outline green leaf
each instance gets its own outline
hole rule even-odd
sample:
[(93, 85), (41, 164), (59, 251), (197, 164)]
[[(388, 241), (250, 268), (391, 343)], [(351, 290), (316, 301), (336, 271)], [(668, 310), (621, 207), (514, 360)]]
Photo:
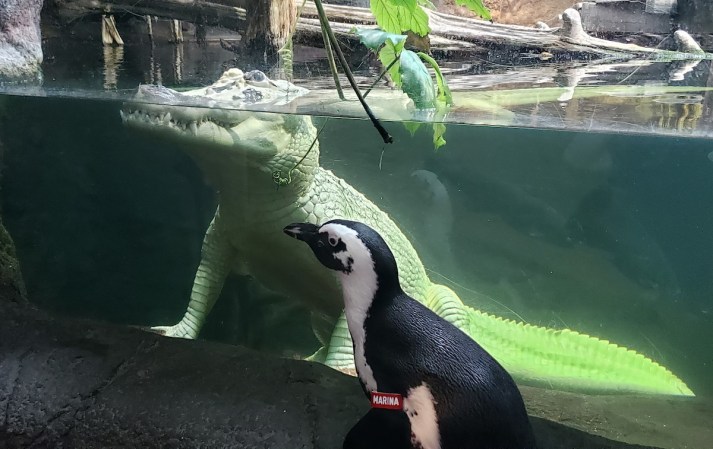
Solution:
[(398, 6), (394, 5), (391, 0), (371, 0), (370, 6), (379, 27), (383, 30), (394, 33), (401, 33), (402, 29), (399, 17)]
[(487, 7), (485, 7), (482, 0), (455, 0), (457, 5), (466, 7), (473, 12), (482, 18), (486, 20), (491, 20), (491, 16), (490, 12)]
[(443, 122), (433, 123), (433, 143), (436, 150), (437, 150), (442, 146), (446, 144), (446, 141), (443, 136), (446, 131), (446, 126)]
[(399, 87), (401, 87), (400, 61), (398, 61), (392, 65), (392, 63), (402, 51), (406, 40), (400, 42), (395, 45), (389, 39), (379, 52), (378, 56), (384, 67), (389, 67), (390, 65), (389, 74), (395, 84)]
[(405, 128), (410, 134), (413, 137), (422, 124), (421, 122), (411, 121), (404, 121), (406, 122), (402, 122)]
[(371, 0), (370, 6), (373, 13), (380, 28), (387, 32), (399, 34), (403, 31), (409, 30), (421, 36), (425, 35), (429, 32), (428, 17), (423, 9), (417, 4), (417, 0)]
[(352, 31), (360, 38), (360, 42), (369, 48), (375, 51), (388, 40), (394, 44), (405, 43), (407, 36), (403, 35), (390, 33), (377, 29), (361, 28), (357, 27)]
[(448, 106), (452, 105), (453, 101), (451, 92), (437, 62), (430, 56), (420, 51), (418, 54), (419, 57), (430, 64), (434, 70), (436, 74), (436, 79), (438, 87), (438, 100), (444, 103)]
[(436, 95), (432, 79), (424, 64), (416, 53), (409, 50), (403, 50), (400, 55), (400, 64), (401, 86), (402, 90), (410, 97), (418, 109), (426, 109), (435, 107), (435, 99)]
[(444, 123), (445, 115), (448, 109), (441, 104), (438, 104), (436, 112), (433, 118), (433, 143), (436, 150), (437, 150), (442, 146), (446, 144), (445, 138), (443, 137), (446, 131), (446, 124)]

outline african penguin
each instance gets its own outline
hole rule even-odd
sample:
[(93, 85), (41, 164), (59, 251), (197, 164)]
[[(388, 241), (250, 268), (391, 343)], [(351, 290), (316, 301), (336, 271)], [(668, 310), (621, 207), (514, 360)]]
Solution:
[(353, 339), (355, 364), (359, 379), (365, 392), (372, 402), (372, 409), (350, 430), (343, 444), (344, 449), (530, 449), (536, 448), (533, 434), (520, 392), (510, 376), (499, 363), (467, 335), (403, 292), (399, 282), (397, 264), (391, 251), (381, 236), (365, 224), (346, 220), (332, 220), (320, 226), (307, 223), (294, 223), (284, 228), (285, 233), (308, 244), (320, 262), (328, 268), (337, 271), (342, 286), (347, 324)]

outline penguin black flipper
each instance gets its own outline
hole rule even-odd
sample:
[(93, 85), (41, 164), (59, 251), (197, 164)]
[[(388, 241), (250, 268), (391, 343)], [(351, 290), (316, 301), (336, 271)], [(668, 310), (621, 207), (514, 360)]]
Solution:
[(366, 414), (359, 421), (348, 433), (343, 444), (343, 449), (413, 449), (411, 442), (411, 430), (410, 423), (407, 417), (404, 413), (391, 410), (377, 409), (372, 409)]
[(365, 355), (381, 390), (397, 392), (407, 397), (410, 391), (425, 384), (433, 398), (441, 449), (458, 449), (469, 443), (471, 449), (536, 449), (536, 444), (520, 392), (511, 377), (499, 363), (466, 334), (406, 294), (401, 293), (390, 301), (373, 302), (366, 325)]

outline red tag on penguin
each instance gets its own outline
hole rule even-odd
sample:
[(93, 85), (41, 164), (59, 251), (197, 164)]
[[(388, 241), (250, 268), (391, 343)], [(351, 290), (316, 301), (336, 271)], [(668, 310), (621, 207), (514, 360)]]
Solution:
[(402, 395), (393, 393), (371, 392), (371, 404), (372, 408), (377, 408), (395, 410), (402, 410), (403, 406), (403, 399)]

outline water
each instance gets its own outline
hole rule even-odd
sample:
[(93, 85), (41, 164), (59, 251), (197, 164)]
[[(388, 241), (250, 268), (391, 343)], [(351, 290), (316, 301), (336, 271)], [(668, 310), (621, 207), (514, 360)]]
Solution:
[[(320, 162), (390, 214), (416, 248), (433, 281), (450, 286), (467, 305), (506, 318), (558, 329), (572, 329), (626, 346), (658, 362), (682, 378), (703, 402), (713, 395), (713, 250), (713, 167), (710, 134), (710, 97), (706, 91), (622, 97), (610, 93), (564, 101), (558, 98), (523, 104), (505, 103), (514, 114), (504, 120), (488, 110), (481, 116), (468, 109), (449, 117), (450, 121), (504, 124), (508, 127), (448, 123), (446, 147), (434, 152), (428, 125), (411, 135), (399, 121), (384, 122), (396, 143), (385, 146), (367, 120), (314, 116), (315, 124), (323, 127)], [(127, 130), (119, 118), (120, 100), (141, 77), (137, 69), (119, 77), (109, 96), (96, 94), (107, 82), (101, 77), (90, 87), (81, 79), (69, 90), (65, 79), (48, 80), (45, 87), (52, 95), (7, 95), (0, 98), (3, 105), (1, 140), (4, 148), (3, 219), (16, 244), (30, 300), (58, 314), (143, 326), (175, 323), (185, 310), (206, 230), (218, 200), (194, 161), (174, 144)], [(246, 276), (231, 277), (207, 323), (202, 338), (244, 345), (283, 356), (308, 356), (320, 346), (310, 327), (309, 308), (270, 291)], [(195, 84), (208, 84), (218, 69), (214, 67), (189, 79)], [(462, 88), (488, 81), (472, 74)], [(500, 82), (498, 89), (522, 86)], [(320, 111), (309, 103), (305, 110)]]

